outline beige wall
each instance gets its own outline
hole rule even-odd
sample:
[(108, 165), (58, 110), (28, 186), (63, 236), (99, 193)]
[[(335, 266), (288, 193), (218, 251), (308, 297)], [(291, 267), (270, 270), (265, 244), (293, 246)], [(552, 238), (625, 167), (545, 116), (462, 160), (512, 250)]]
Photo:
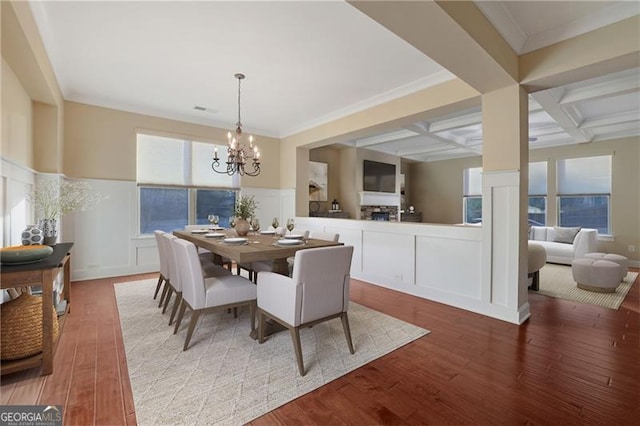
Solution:
[(425, 163), (418, 163), (410, 165), (410, 190), (409, 197), (416, 210), (422, 212), (423, 222), (453, 224), (462, 222), (463, 212), (462, 196), (463, 192), (463, 170), (472, 167), (482, 167), (482, 156)]
[[(599, 250), (623, 255), (636, 260), (640, 260), (640, 192), (640, 169), (637, 164), (640, 159), (640, 138), (634, 137), (601, 142), (531, 150), (529, 154), (529, 162), (547, 161), (549, 177), (547, 212), (556, 212), (555, 192), (556, 160), (567, 158), (601, 155), (612, 155), (612, 178), (611, 225), (614, 241), (600, 240)], [(462, 217), (463, 169), (471, 167), (482, 167), (481, 156), (461, 159), (415, 164), (411, 166), (411, 197), (417, 209), (423, 211), (423, 221), (433, 223), (461, 223)], [(548, 213), (547, 225), (556, 225), (556, 215)], [(628, 251), (628, 245), (636, 245), (636, 253)]]
[[(136, 180), (136, 131), (144, 130), (202, 141), (226, 143), (226, 135), (228, 130), (127, 112), (72, 102), (65, 102), (65, 140), (64, 169), (66, 176), (75, 177), (120, 180)], [(280, 159), (279, 140), (258, 135), (254, 135), (261, 152), (262, 171), (258, 177), (243, 176), (241, 185), (250, 187), (279, 188)]]
[(2, 120), (2, 157), (23, 166), (30, 168), (34, 168), (32, 139), (33, 115), (31, 98), (8, 63), (2, 58), (2, 76), (1, 80), (2, 96), (1, 104), (2, 110), (1, 114)]

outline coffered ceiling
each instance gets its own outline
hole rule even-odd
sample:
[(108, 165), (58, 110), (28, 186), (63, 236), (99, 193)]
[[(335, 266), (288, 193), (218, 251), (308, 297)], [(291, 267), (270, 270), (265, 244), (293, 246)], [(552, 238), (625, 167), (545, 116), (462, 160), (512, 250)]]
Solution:
[[(533, 149), (578, 143), (594, 142), (616, 138), (640, 135), (640, 69), (636, 68), (569, 85), (535, 93), (529, 96), (529, 147)], [(361, 147), (400, 156), (408, 160), (423, 162), (482, 155), (482, 115), (480, 107), (425, 122), (421, 122), (385, 133), (347, 142), (346, 145)]]
[[(238, 71), (248, 75), (242, 84), (242, 119), (245, 130), (275, 137), (283, 137), (454, 78), (452, 74), (375, 21), (344, 1), (238, 2), (201, 1), (197, 2), (41, 1), (29, 2), (65, 100), (231, 129), (237, 120), (237, 82), (232, 76)], [(532, 148), (570, 143), (578, 143), (640, 134), (639, 105), (640, 73), (635, 69), (534, 94), (530, 98), (530, 135)], [(517, 53), (524, 53), (610, 24), (640, 13), (640, 3), (623, 1), (548, 2), (532, 1), (476, 1), (477, 6)], [(428, 161), (480, 154), (482, 150), (481, 110), (473, 109), (345, 143), (399, 155), (412, 161)]]

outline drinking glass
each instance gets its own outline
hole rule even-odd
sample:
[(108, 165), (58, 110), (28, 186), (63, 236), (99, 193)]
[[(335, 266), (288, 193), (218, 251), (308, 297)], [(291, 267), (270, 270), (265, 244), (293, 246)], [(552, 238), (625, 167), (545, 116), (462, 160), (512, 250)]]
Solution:
[(217, 227), (217, 226), (219, 223), (219, 216), (217, 215), (208, 215), (208, 221), (213, 225)]
[(274, 230), (278, 228), (279, 224), (278, 218), (276, 217), (274, 217), (272, 221), (272, 226), (274, 229)]
[(258, 219), (256, 218), (254, 218), (252, 222), (252, 226), (253, 230), (256, 234), (259, 232), (260, 228), (260, 224)]
[(233, 216), (229, 218), (229, 224), (230, 228), (234, 228), (235, 226), (235, 217)]
[(294, 220), (290, 218), (290, 219), (287, 220), (286, 227), (289, 231), (291, 234), (291, 232), (294, 228)]

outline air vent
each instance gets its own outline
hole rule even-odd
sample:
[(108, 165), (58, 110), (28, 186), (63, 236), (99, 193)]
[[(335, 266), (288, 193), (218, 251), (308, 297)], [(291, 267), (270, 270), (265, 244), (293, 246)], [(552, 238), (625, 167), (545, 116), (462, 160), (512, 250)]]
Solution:
[(200, 111), (205, 111), (208, 109), (206, 108), (205, 107), (196, 105), (195, 107), (194, 105), (194, 109)]

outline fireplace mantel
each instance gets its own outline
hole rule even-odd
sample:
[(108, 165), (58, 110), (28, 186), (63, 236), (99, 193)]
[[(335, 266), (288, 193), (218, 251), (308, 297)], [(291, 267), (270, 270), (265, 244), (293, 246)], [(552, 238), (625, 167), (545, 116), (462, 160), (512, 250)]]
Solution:
[(365, 191), (359, 193), (360, 197), (360, 206), (390, 206), (399, 207), (400, 203), (400, 195), (396, 193), (369, 192)]

